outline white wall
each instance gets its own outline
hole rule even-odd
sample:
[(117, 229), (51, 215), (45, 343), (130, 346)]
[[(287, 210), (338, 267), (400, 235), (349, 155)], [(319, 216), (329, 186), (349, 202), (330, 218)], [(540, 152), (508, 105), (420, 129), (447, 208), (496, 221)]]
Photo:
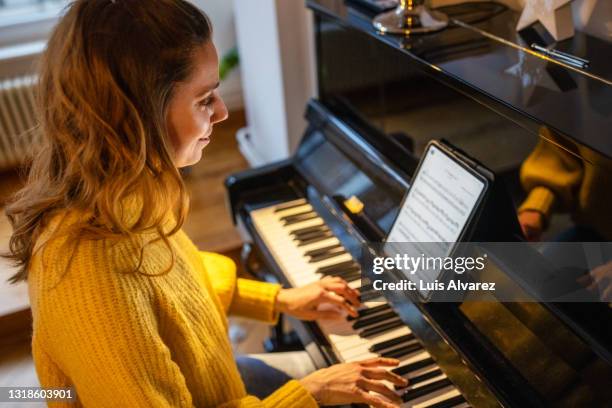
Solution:
[(311, 14), (306, 8), (303, 1), (293, 0), (234, 0), (237, 33), (241, 64), (241, 71), (247, 121), (247, 128), (240, 132), (239, 141), (241, 150), (253, 166), (285, 158), (291, 154), (301, 138), (305, 125), (303, 115), (307, 100), (314, 95), (315, 85), (315, 68)]
[[(209, 17), (213, 25), (213, 41), (217, 49), (220, 59), (230, 50), (236, 46), (236, 34), (234, 20), (234, 12), (232, 2), (227, 0), (192, 0), (190, 1), (204, 11)], [(230, 111), (239, 109), (243, 107), (243, 103), (240, 71), (236, 68), (223, 82), (220, 87), (220, 95), (224, 100)]]

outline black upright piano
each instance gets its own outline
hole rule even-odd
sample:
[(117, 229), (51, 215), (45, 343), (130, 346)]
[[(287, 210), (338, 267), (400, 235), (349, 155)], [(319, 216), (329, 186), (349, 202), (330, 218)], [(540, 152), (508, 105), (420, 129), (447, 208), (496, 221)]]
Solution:
[[(380, 294), (363, 277), (358, 258), (366, 246), (385, 240), (424, 148), (431, 139), (446, 139), (487, 166), (503, 184), (509, 207), (515, 210), (527, 196), (520, 175), (521, 167), (538, 143), (549, 143), (560, 149), (572, 145), (571, 153), (586, 167), (594, 166), (605, 175), (612, 156), (612, 45), (582, 32), (556, 45), (558, 49), (591, 59), (587, 74), (540, 58), (519, 48), (531, 42), (546, 40), (537, 29), (517, 34), (514, 29), (519, 14), (493, 2), (467, 3), (442, 8), (445, 13), (458, 21), (442, 32), (409, 38), (381, 35), (370, 24), (375, 11), (358, 1), (309, 0), (306, 6), (314, 11), (319, 91), (319, 97), (306, 106), (307, 129), (295, 154), (286, 160), (232, 175), (226, 182), (233, 218), (245, 241), (245, 261), (254, 274), (281, 282), (284, 286), (300, 286), (329, 275), (344, 277), (352, 287), (360, 288), (365, 306), (355, 321), (290, 323), (318, 367), (380, 355), (399, 358), (402, 362), (396, 372), (410, 379), (410, 387), (402, 393), (406, 407), (612, 407), (612, 309), (606, 303), (579, 303), (557, 304), (538, 301), (500, 302), (493, 299), (447, 303), (422, 303), (406, 296)], [(562, 211), (552, 218), (542, 240), (551, 240), (578, 222)], [(495, 239), (514, 240), (510, 231), (505, 235)], [(520, 286), (509, 273), (507, 282)], [(487, 219), (503, 227), (505, 222)]]

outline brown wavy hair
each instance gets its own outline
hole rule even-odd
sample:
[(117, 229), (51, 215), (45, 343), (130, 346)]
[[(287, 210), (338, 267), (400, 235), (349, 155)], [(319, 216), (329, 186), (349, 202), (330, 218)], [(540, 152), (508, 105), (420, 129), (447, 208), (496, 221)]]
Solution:
[[(185, 0), (77, 0), (69, 5), (50, 38), (39, 68), (38, 111), (42, 143), (33, 156), (26, 185), (13, 198), (5, 211), (13, 227), (7, 256), (18, 268), (18, 272), (8, 280), (12, 283), (27, 279), (29, 266), (37, 239), (52, 215), (64, 210), (82, 211), (87, 217), (74, 226), (79, 236), (87, 238), (131, 237), (143, 232), (154, 231), (170, 250), (168, 238), (182, 227), (188, 208), (188, 199), (181, 175), (173, 163), (171, 146), (166, 125), (166, 112), (176, 84), (187, 79), (191, 73), (193, 52), (211, 40), (212, 28), (207, 16)], [(122, 215), (122, 203), (131, 197), (138, 197), (145, 202), (134, 221)], [(174, 214), (176, 223), (170, 230), (162, 227), (169, 214)]]

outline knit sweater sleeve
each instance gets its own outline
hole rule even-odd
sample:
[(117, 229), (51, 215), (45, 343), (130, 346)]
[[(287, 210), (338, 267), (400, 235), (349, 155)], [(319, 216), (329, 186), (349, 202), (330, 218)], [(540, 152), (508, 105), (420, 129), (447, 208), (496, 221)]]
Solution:
[(519, 208), (519, 213), (526, 210), (539, 211), (547, 220), (555, 207), (562, 211), (571, 211), (576, 204), (577, 198), (577, 192), (583, 180), (584, 171), (581, 161), (575, 154), (571, 146), (554, 145), (560, 141), (545, 128), (542, 132), (542, 138), (538, 143), (533, 151), (521, 166), (520, 175), (521, 183), (529, 195)]
[(236, 277), (236, 264), (229, 258), (212, 252), (200, 252), (208, 279), (221, 301), (225, 309), (229, 313), (270, 323), (275, 323), (278, 318), (278, 313), (275, 309), (276, 297), (280, 289), (280, 285)]
[(220, 407), (224, 408), (281, 408), (285, 407), (290, 408), (317, 408), (319, 405), (309, 392), (297, 381), (291, 380), (272, 394), (262, 401), (253, 396), (249, 396), (240, 400), (230, 401)]

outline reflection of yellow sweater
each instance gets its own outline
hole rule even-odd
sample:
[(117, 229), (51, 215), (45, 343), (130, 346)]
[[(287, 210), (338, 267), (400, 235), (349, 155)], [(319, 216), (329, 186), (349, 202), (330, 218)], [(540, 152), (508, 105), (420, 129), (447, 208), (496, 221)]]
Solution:
[(540, 134), (543, 138), (523, 164), (521, 171), (521, 180), (523, 187), (530, 193), (518, 211), (533, 210), (541, 212), (547, 220), (553, 211), (570, 212), (574, 220), (578, 224), (592, 227), (607, 240), (612, 240), (612, 217), (610, 213), (612, 208), (612, 161), (586, 148), (555, 137), (549, 130), (543, 129)]
[[(141, 273), (130, 273), (138, 262), (140, 252), (134, 242), (82, 241), (75, 248), (74, 241), (62, 237), (51, 240), (33, 259), (29, 280), (30, 293), (34, 320), (33, 351), (38, 376), (43, 387), (75, 387), (79, 402), (76, 406), (105, 407), (317, 407), (315, 401), (299, 382), (291, 381), (263, 401), (247, 395), (235, 364), (227, 333), (226, 312), (270, 322), (278, 318), (273, 306), (279, 286), (237, 278), (235, 266), (231, 260), (216, 254), (200, 252), (182, 231), (169, 239), (177, 257), (175, 264), (169, 273), (157, 276), (168, 264), (171, 255), (160, 241), (146, 247)], [(46, 231), (69, 224), (56, 217)], [(53, 403), (49, 406), (75, 407), (74, 404)], [(48, 239), (44, 233), (39, 242)]]

